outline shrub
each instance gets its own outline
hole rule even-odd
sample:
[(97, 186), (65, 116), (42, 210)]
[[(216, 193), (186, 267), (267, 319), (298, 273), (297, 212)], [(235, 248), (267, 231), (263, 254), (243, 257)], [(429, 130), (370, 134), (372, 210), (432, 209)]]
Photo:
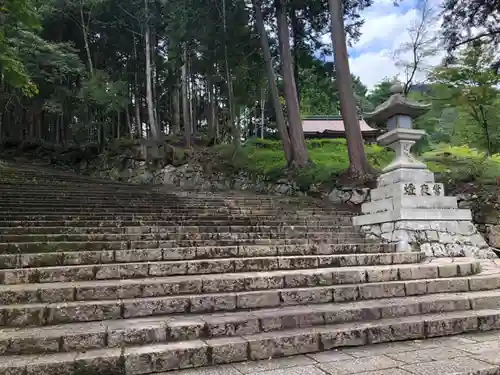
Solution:
[(485, 153), (473, 148), (466, 146), (455, 146), (441, 145), (432, 150), (421, 155), (432, 171), (436, 173), (439, 177), (449, 183), (470, 182), (478, 182), (482, 184), (495, 184), (497, 179), (500, 175), (500, 154), (489, 156)]

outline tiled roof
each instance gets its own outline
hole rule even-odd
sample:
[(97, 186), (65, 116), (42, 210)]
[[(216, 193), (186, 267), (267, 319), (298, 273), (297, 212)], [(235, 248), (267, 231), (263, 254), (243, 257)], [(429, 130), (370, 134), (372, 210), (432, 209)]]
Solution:
[[(306, 118), (302, 120), (303, 127), (303, 131), (307, 133), (322, 133), (326, 131), (343, 132), (345, 131), (343, 120), (339, 118), (317, 117), (313, 117), (311, 118)], [(371, 127), (361, 118), (359, 121), (362, 132), (367, 132), (376, 131), (378, 130)]]

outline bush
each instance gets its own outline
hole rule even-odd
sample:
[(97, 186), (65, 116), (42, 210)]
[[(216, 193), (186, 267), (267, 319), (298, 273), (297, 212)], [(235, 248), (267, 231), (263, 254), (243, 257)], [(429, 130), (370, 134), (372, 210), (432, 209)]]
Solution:
[(498, 177), (500, 177), (500, 154), (496, 154), (488, 157), (487, 154), (476, 149), (465, 146), (456, 146), (441, 145), (432, 150), (421, 155), (431, 170), (437, 174), (439, 178), (449, 183), (472, 182), (478, 182), (482, 184), (495, 184)]
[[(286, 169), (286, 163), (281, 142), (276, 140), (253, 138), (246, 142), (234, 156), (231, 164), (234, 171), (243, 171), (254, 177), (264, 177), (267, 181), (276, 182), (283, 178), (294, 180), (302, 190), (307, 190), (312, 184), (333, 184), (336, 175), (348, 168), (349, 164), (346, 141), (345, 139), (313, 139), (306, 142), (313, 165), (308, 169), (293, 171)], [(367, 145), (366, 149), (368, 158), (371, 164), (377, 168), (387, 165), (392, 158), (392, 151), (376, 145)], [(227, 158), (227, 149), (219, 145), (221, 159)], [(225, 152), (226, 157), (222, 156)]]

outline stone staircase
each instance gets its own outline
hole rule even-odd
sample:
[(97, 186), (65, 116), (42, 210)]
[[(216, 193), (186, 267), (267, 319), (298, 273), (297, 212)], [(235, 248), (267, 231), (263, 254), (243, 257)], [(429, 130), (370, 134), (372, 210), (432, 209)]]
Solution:
[(441, 336), (500, 328), (500, 270), (494, 261), (463, 258), (426, 259), (421, 252), (399, 253), (394, 246), (367, 241), (351, 224), (355, 212), (344, 207), (330, 207), (313, 200), (256, 196), (239, 193), (226, 194), (169, 192), (159, 187), (143, 187), (98, 180), (28, 165), (14, 164), (0, 171), (0, 375), (147, 374), (179, 369), (308, 353), (348, 346)]

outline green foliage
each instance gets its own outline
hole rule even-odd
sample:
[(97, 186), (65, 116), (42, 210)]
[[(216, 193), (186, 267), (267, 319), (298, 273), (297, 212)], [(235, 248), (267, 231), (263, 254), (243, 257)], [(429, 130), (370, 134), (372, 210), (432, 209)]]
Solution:
[[(299, 186), (305, 190), (313, 184), (334, 184), (335, 176), (347, 169), (349, 164), (346, 141), (345, 139), (313, 139), (306, 142), (309, 150), (309, 154), (313, 164), (310, 168), (289, 171), (285, 168), (286, 162), (283, 154), (281, 141), (254, 139), (245, 144), (239, 152), (236, 159), (233, 163), (234, 168), (256, 176), (263, 176), (270, 181), (277, 181), (284, 178), (293, 179)], [(366, 150), (369, 161), (376, 169), (388, 164), (392, 157), (392, 152), (382, 147), (375, 145), (367, 145)]]
[(14, 87), (22, 90), (24, 94), (30, 96), (37, 93), (37, 89), (30, 77), (25, 67), (23, 59), (19, 56), (14, 38), (18, 34), (20, 30), (32, 30), (38, 28), (38, 17), (34, 6), (31, 0), (4, 0), (0, 5), (0, 71), (6, 83)]
[(454, 184), (460, 182), (477, 182), (481, 184), (488, 184), (492, 185), (496, 184), (496, 179), (500, 177), (500, 154), (495, 154), (489, 157), (486, 153), (467, 146), (454, 146), (442, 145), (431, 151), (425, 153), (421, 156), (428, 164), (430, 169), (439, 175), (445, 181)]
[(391, 95), (390, 89), (393, 84), (394, 79), (386, 78), (381, 81), (382, 82), (377, 83), (367, 96), (367, 100), (371, 103), (374, 108), (386, 101)]
[(441, 91), (442, 97), (434, 100), (440, 100), (449, 107), (453, 107), (459, 115), (465, 122), (460, 130), (463, 137), (460, 141), (488, 151), (489, 155), (500, 151), (500, 103), (498, 87), (500, 83), (500, 76), (490, 68), (494, 60), (494, 51), (486, 48), (480, 43), (469, 47), (459, 54), (458, 59), (451, 64), (439, 67), (432, 73), (431, 79)]

